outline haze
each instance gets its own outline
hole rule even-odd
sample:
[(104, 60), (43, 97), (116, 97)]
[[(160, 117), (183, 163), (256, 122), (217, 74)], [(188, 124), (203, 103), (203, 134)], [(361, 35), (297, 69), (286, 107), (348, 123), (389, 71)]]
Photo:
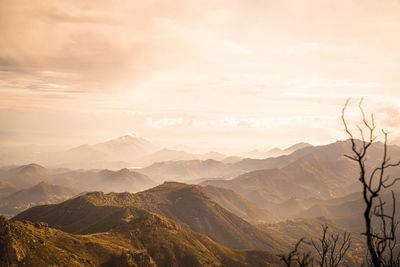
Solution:
[(161, 146), (186, 145), (198, 150), (238, 151), (269, 146), (287, 146), (302, 140), (316, 145), (345, 138), (340, 119), (340, 110), (347, 97), (367, 97), (366, 108), (374, 111), (381, 126), (399, 133), (400, 77), (398, 72), (400, 68), (400, 1), (379, 0), (233, 1), (68, 1), (14, 1), (1, 0), (0, 6), (0, 144), (5, 145), (24, 145), (28, 144), (74, 146), (86, 143), (91, 144), (130, 133), (144, 137)]

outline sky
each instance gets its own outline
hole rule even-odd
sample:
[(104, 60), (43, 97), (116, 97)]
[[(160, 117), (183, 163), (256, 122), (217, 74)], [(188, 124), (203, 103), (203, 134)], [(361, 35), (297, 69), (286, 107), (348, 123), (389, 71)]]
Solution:
[(199, 0), (195, 1), (127, 0), (106, 1), (74, 0), (57, 1), (43, 0), (0, 0), (0, 144), (15, 145), (50, 145), (73, 146), (85, 143), (91, 144), (127, 134), (139, 135), (161, 146), (171, 147), (182, 145), (201, 151), (213, 150), (229, 152), (287, 146), (301, 141), (322, 144), (346, 138), (340, 118), (343, 105), (348, 97), (353, 98), (347, 114), (356, 125), (359, 116), (355, 107), (360, 97), (365, 97), (365, 110), (374, 113), (379, 126), (392, 131), (395, 139), (400, 133), (400, 0)]

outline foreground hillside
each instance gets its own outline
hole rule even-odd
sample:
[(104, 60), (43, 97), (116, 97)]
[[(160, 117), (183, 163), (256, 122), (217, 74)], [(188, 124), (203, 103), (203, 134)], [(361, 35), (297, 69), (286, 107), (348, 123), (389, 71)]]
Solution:
[(184, 228), (173, 221), (159, 215), (141, 210), (125, 217), (118, 225), (107, 231), (84, 235), (69, 234), (49, 227), (46, 223), (13, 222), (8, 220), (4, 217), (0, 217), (0, 266), (6, 266), (100, 266), (280, 266), (277, 257), (266, 252), (256, 251), (241, 251), (229, 249), (214, 242), (205, 236)]
[(140, 208), (166, 216), (199, 233), (207, 235), (215, 241), (232, 248), (245, 249), (260, 249), (279, 252), (285, 251), (287, 247), (284, 240), (277, 237), (272, 237), (257, 227), (240, 218), (222, 207), (209, 198), (202, 187), (177, 183), (165, 183), (152, 189), (134, 194), (128, 193), (113, 193), (105, 194), (101, 192), (93, 192), (64, 202), (56, 205), (47, 205), (34, 207), (16, 216), (14, 220), (28, 220), (36, 222), (43, 221), (66, 232), (83, 234), (107, 231), (116, 226), (123, 217), (133, 209)]
[[(61, 234), (68, 244), (70, 238), (80, 239), (85, 238), (91, 242), (101, 243), (104, 247), (97, 248), (96, 251), (103, 251), (102, 257), (106, 259), (101, 265), (121, 264), (114, 261), (116, 260), (133, 258), (132, 262), (136, 262), (134, 257), (113, 248), (118, 247), (122, 250), (126, 249), (133, 253), (140, 253), (139, 259), (150, 258), (156, 265), (165, 266), (268, 266), (281, 265), (276, 255), (288, 253), (300, 237), (318, 239), (321, 234), (320, 224), (329, 224), (334, 233), (342, 234), (346, 228), (335, 226), (330, 221), (310, 219), (297, 221), (290, 223), (265, 224), (256, 226), (251, 224), (223, 208), (207, 196), (207, 189), (219, 197), (219, 201), (226, 201), (225, 205), (234, 204), (231, 209), (240, 207), (239, 202), (250, 206), (250, 210), (242, 209), (250, 213), (261, 209), (251, 205), (232, 191), (210, 187), (204, 188), (200, 186), (169, 182), (140, 193), (113, 193), (91, 192), (58, 204), (33, 207), (15, 216), (11, 223), (31, 221), (37, 224), (44, 222)], [(357, 263), (363, 250), (358, 237), (356, 242), (346, 257), (346, 262)], [(91, 260), (92, 255), (88, 248), (75, 246), (67, 251), (73, 254), (76, 248), (86, 253), (75, 257)], [(66, 250), (56, 239), (52, 246)], [(151, 266), (150, 261), (138, 266)], [(32, 241), (22, 241), (23, 246), (27, 244)], [(251, 249), (245, 251), (231, 250), (233, 249)], [(99, 261), (91, 264), (99, 266)], [(310, 249), (310, 245), (303, 248)], [(39, 252), (33, 251), (33, 255)], [(253, 251), (260, 250), (265, 252)]]

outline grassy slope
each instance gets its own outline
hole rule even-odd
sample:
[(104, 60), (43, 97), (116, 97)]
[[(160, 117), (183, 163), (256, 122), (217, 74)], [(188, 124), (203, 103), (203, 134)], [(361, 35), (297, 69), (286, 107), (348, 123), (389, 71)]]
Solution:
[(218, 205), (207, 197), (202, 187), (177, 183), (166, 183), (149, 190), (135, 194), (125, 193), (112, 193), (106, 194), (99, 192), (94, 192), (59, 204), (34, 207), (18, 215), (13, 219), (20, 220), (43, 221), (66, 232), (84, 234), (105, 231), (118, 225), (119, 219), (127, 214), (134, 214), (137, 208), (143, 209), (157, 213), (172, 219), (197, 232), (207, 235), (217, 242), (232, 248), (243, 249), (260, 249), (279, 252), (287, 249), (285, 241), (278, 238), (273, 238), (263, 231)]
[(266, 252), (256, 251), (240, 251), (230, 249), (216, 243), (207, 237), (185, 228), (177, 223), (162, 216), (142, 210), (133, 215), (128, 213), (118, 225), (108, 231), (84, 235), (69, 234), (49, 227), (43, 223), (25, 223), (17, 221), (10, 221), (0, 216), (0, 266), (20, 265), (39, 266), (49, 266), (53, 265), (62, 266), (279, 266), (278, 258)]

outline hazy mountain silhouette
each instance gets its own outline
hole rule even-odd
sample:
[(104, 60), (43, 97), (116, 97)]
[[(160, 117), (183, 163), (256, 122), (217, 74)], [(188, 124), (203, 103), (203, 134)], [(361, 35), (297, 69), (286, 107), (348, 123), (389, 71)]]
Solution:
[(160, 150), (145, 156), (139, 159), (138, 162), (141, 166), (147, 166), (157, 162), (174, 161), (198, 160), (209, 160), (207, 159), (216, 160), (224, 160), (227, 156), (223, 154), (216, 152), (212, 152), (201, 154), (197, 154), (189, 153), (185, 151), (177, 150), (165, 149)]
[(7, 196), (6, 192), (11, 192), (20, 189), (28, 188), (42, 181), (48, 182), (57, 185), (75, 188), (81, 191), (92, 191), (101, 190), (107, 192), (113, 191), (118, 192), (135, 192), (155, 186), (157, 183), (145, 175), (137, 172), (126, 169), (122, 169), (117, 171), (105, 170), (80, 170), (58, 169), (48, 169), (36, 164), (30, 164), (21, 166), (5, 168), (0, 168), (0, 190), (5, 191), (4, 196)]
[(86, 144), (69, 150), (57, 153), (53, 155), (54, 158), (48, 160), (48, 165), (77, 168), (115, 168), (126, 167), (136, 161), (140, 158), (156, 151), (161, 148), (142, 138), (128, 135), (104, 142), (91, 145)]
[(0, 169), (0, 182), (4, 182), (13, 186), (18, 189), (27, 188), (32, 186), (42, 181), (50, 181), (50, 175), (47, 170), (47, 169), (37, 164), (31, 163), (33, 164), (24, 165), (16, 167), (4, 168)]
[(75, 188), (77, 188), (82, 191), (95, 191), (99, 190), (107, 192), (137, 192), (157, 185), (158, 184), (147, 176), (142, 174), (125, 168), (117, 171), (107, 170), (108, 169), (97, 171), (70, 171), (54, 175), (52, 181), (57, 184), (69, 186)]
[(8, 216), (13, 216), (22, 211), (33, 206), (39, 205), (48, 204), (58, 203), (66, 200), (78, 194), (79, 192), (78, 190), (65, 187), (61, 186), (53, 185), (46, 182), (40, 182), (40, 183), (32, 187), (26, 189), (20, 190), (6, 197), (0, 199), (0, 214)]
[(138, 170), (140, 172), (146, 174), (159, 181), (187, 181), (195, 179), (199, 179), (219, 177), (231, 177), (239, 174), (244, 172), (231, 167), (231, 164), (222, 163), (222, 162), (210, 159), (208, 160), (197, 160), (171, 161), (161, 162), (155, 163), (145, 168)]
[(15, 186), (8, 182), (2, 181), (0, 181), (0, 198), (2, 198), (7, 196), (17, 191), (17, 188)]
[(259, 159), (263, 159), (271, 157), (276, 157), (290, 154), (299, 149), (312, 146), (313, 145), (304, 142), (300, 142), (285, 149), (283, 149), (276, 147), (265, 151), (258, 149), (253, 150), (251, 151), (240, 153), (239, 156), (248, 158)]
[[(351, 148), (351, 144), (349, 140), (339, 141), (325, 145), (317, 146), (307, 146), (296, 150), (292, 153), (288, 155), (284, 155), (277, 157), (271, 157), (263, 159), (254, 159), (246, 158), (232, 165), (233, 168), (249, 171), (276, 168), (281, 168), (310, 153), (315, 153), (322, 160), (331, 161), (344, 158), (344, 154), (352, 155)], [(383, 150), (383, 144), (379, 142), (375, 142), (369, 149), (370, 155), (374, 155), (369, 164), (377, 164), (382, 156)], [(388, 150), (393, 159), (400, 157), (400, 147), (393, 145), (388, 146)], [(360, 144), (361, 140), (356, 140), (356, 143)]]

